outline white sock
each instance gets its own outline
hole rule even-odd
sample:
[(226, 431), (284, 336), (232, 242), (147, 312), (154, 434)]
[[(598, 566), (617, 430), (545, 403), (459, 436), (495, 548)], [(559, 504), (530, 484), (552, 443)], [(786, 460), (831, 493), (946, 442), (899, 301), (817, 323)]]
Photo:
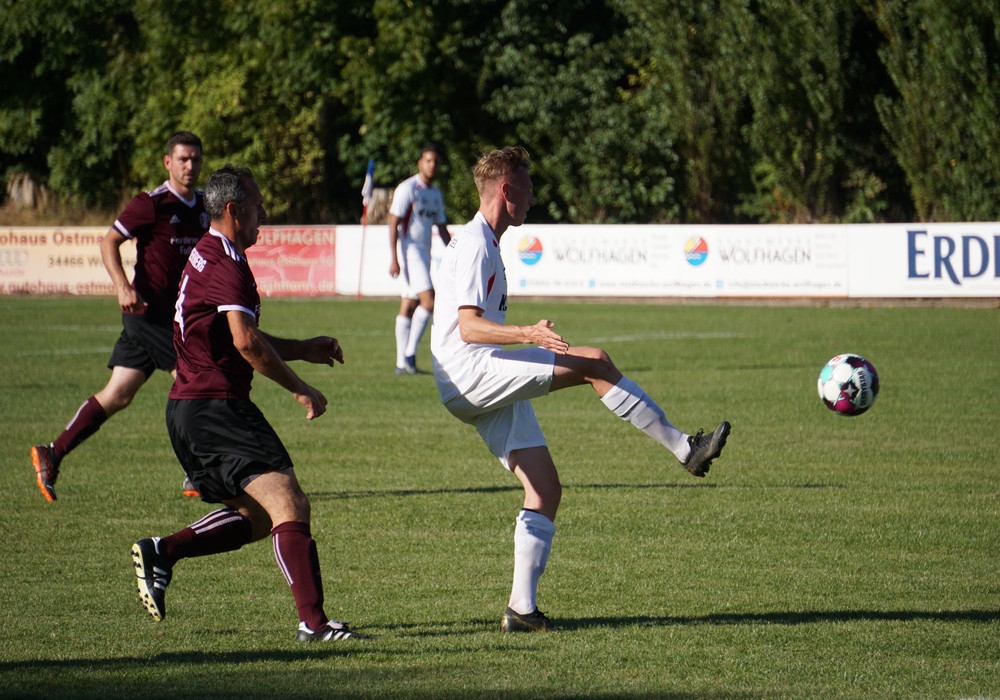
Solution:
[(636, 384), (625, 376), (600, 399), (612, 412), (641, 430), (671, 451), (683, 464), (690, 455), (690, 447), (687, 441), (687, 435), (671, 424), (660, 407)]
[(534, 511), (522, 510), (517, 517), (514, 536), (514, 567), (513, 584), (509, 603), (509, 607), (521, 614), (529, 614), (537, 608), (536, 599), (538, 582), (545, 569), (556, 528), (550, 519)]
[(428, 311), (422, 306), (418, 306), (414, 312), (411, 323), (408, 340), (405, 347), (405, 356), (415, 356), (421, 339), (432, 316), (432, 313)]
[(396, 367), (404, 367), (405, 363), (405, 352), (408, 339), (410, 333), (411, 321), (409, 317), (401, 314), (396, 316), (395, 333), (397, 350)]

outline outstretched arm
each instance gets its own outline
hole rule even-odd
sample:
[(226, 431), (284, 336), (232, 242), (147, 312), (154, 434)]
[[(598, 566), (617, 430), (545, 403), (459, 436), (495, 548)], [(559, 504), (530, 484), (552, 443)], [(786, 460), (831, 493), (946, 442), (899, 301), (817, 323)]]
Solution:
[(571, 346), (552, 330), (553, 322), (544, 319), (531, 326), (500, 325), (483, 317), (483, 310), (476, 307), (460, 307), (459, 312), (459, 329), (462, 340), (468, 343), (499, 345), (531, 344), (551, 350), (559, 354), (565, 354)]
[(323, 414), (326, 409), (327, 399), (321, 392), (303, 381), (288, 365), (268, 339), (266, 335), (257, 328), (256, 319), (251, 315), (243, 311), (234, 310), (227, 312), (227, 319), (235, 347), (257, 372), (277, 383), (291, 392), (296, 400), (307, 409), (306, 419), (310, 420)]
[(344, 364), (343, 351), (336, 338), (321, 336), (303, 340), (291, 340), (275, 337), (261, 331), (262, 334), (283, 360), (287, 361), (300, 360), (317, 364), (324, 364), (332, 366), (336, 363)]

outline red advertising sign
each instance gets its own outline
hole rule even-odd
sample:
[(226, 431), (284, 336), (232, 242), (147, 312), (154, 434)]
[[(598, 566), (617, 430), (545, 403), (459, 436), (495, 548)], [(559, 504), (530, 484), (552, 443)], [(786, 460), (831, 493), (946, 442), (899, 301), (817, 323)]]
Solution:
[(297, 297), (336, 295), (335, 252), (336, 226), (263, 226), (256, 244), (247, 250), (247, 256), (262, 296)]

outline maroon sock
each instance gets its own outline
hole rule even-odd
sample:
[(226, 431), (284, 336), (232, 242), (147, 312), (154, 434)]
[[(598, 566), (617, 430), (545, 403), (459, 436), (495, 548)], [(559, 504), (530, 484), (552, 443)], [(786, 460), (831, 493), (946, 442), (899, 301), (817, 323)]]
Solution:
[(55, 459), (58, 461), (84, 441), (99, 430), (108, 417), (103, 408), (93, 395), (82, 404), (73, 418), (53, 444)]
[(212, 512), (193, 524), (159, 541), (158, 550), (171, 566), (181, 559), (208, 555), (236, 550), (251, 541), (252, 529), (250, 521), (236, 510), (227, 508)]
[(300, 522), (290, 521), (276, 526), (271, 531), (276, 559), (292, 591), (300, 619), (312, 630), (316, 631), (328, 621), (323, 609), (324, 600), (319, 562), (315, 542), (311, 537), (309, 524)]

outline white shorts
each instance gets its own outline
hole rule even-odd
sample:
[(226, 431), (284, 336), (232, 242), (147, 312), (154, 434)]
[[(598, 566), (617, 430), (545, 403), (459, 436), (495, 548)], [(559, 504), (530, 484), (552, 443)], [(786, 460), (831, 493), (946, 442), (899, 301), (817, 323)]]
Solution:
[(433, 289), (431, 277), (431, 259), (430, 250), (424, 250), (420, 245), (404, 245), (400, 259), (401, 298), (417, 299), (421, 292)]
[(459, 419), (476, 427), (491, 452), (509, 469), (508, 457), (512, 450), (545, 446), (546, 442), (530, 402), (549, 393), (554, 371), (554, 353), (543, 348), (533, 347), (510, 350), (495, 349), (485, 352), (474, 362), (478, 380), (461, 394), (445, 403), (446, 408)]

